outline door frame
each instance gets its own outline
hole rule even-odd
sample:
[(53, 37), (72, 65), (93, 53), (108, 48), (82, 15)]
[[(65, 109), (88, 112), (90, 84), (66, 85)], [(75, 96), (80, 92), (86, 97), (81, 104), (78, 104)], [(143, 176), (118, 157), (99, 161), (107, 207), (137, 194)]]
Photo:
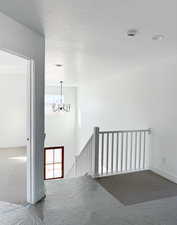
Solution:
[(35, 94), (34, 92), (35, 88), (34, 84), (35, 68), (35, 64), (33, 59), (27, 59), (28, 61), (27, 81), (27, 114), (26, 123), (27, 135), (26, 139), (27, 147), (27, 175), (26, 179), (27, 183), (27, 202), (31, 203), (35, 201), (33, 199), (35, 183), (34, 176), (33, 171), (34, 173), (34, 165), (33, 161), (35, 160), (34, 158), (35, 144), (36, 131), (34, 122), (35, 120), (35, 115), (34, 110), (35, 112), (34, 106), (35, 106), (34, 102), (35, 102), (34, 96)]

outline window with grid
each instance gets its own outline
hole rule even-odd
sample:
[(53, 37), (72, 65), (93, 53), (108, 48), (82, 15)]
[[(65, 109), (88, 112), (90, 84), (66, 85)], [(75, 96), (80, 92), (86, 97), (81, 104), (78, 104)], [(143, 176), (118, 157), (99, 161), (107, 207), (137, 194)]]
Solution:
[(58, 146), (60, 147), (49, 147), (44, 149), (44, 179), (47, 180), (55, 179), (59, 179), (64, 177), (64, 147), (62, 146)]

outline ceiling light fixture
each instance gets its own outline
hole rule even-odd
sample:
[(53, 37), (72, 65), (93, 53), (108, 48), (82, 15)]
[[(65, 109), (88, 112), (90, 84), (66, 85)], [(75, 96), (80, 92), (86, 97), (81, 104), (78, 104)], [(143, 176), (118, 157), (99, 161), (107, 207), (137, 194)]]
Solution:
[(163, 36), (165, 35), (159, 34), (155, 35), (151, 38), (154, 40), (162, 40), (166, 37)]
[(71, 106), (70, 104), (65, 104), (64, 102), (63, 87), (63, 81), (60, 81), (59, 88), (60, 91), (59, 94), (58, 98), (56, 102), (52, 104), (52, 108), (53, 112), (70, 112)]
[(133, 37), (137, 35), (138, 31), (139, 30), (133, 29), (129, 29), (131, 30), (128, 30), (127, 34), (129, 37)]

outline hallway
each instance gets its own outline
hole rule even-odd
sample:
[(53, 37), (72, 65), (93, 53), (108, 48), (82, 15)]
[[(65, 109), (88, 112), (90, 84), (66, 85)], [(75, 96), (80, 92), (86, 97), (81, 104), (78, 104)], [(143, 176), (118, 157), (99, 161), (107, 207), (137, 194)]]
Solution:
[(177, 196), (166, 198), (162, 198), (158, 200), (144, 202), (127, 206), (124, 205), (110, 194), (97, 182), (89, 177), (79, 177), (79, 178), (51, 181), (46, 182), (47, 198), (36, 206), (31, 207), (32, 211), (37, 213), (44, 221), (48, 225), (133, 225), (163, 225), (177, 225), (177, 216), (176, 212), (177, 208)]

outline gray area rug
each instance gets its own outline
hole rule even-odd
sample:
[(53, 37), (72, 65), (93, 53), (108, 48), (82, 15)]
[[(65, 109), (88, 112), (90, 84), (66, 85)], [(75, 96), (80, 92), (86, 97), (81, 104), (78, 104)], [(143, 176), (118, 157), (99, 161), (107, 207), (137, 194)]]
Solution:
[(148, 170), (149, 171), (144, 171), (126, 174), (123, 174), (106, 177), (96, 179), (99, 184), (101, 185), (110, 193), (121, 202), (125, 205), (131, 205), (143, 202), (155, 200), (164, 198), (177, 196), (177, 184), (174, 183)]

